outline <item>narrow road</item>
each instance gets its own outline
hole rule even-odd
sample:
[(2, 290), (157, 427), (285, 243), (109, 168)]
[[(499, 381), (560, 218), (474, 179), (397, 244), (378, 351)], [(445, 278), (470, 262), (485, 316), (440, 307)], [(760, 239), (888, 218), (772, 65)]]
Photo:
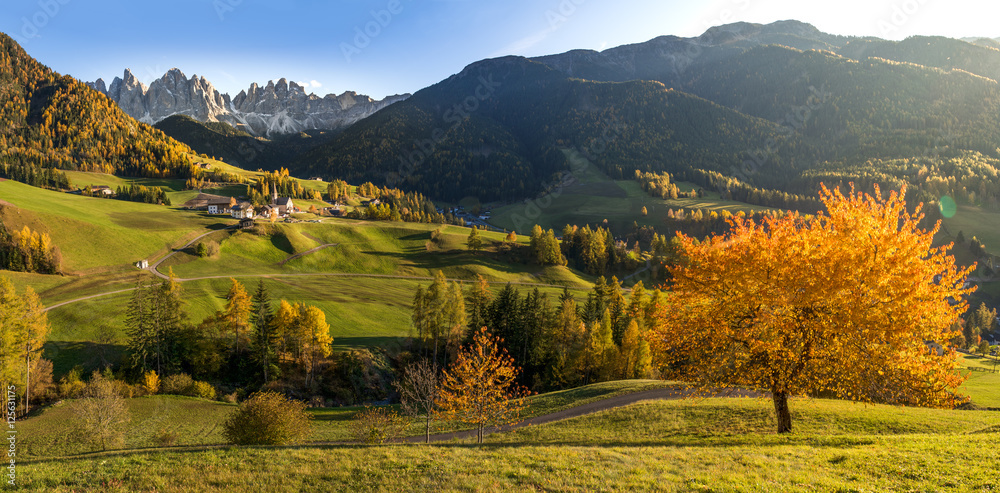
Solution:
[(223, 231), (230, 229), (234, 229), (238, 228), (238, 225), (232, 225), (219, 230), (213, 230), (198, 236), (179, 248), (175, 248), (157, 261), (149, 266), (148, 270), (152, 272), (155, 275), (163, 279), (168, 279), (168, 276), (160, 273), (158, 269), (161, 264), (178, 252), (189, 247), (201, 239), (216, 232)]
[[(328, 277), (351, 277), (429, 281), (433, 281), (435, 277), (386, 274), (345, 273), (287, 273), (255, 274), (235, 273), (228, 275), (204, 276), (188, 278), (177, 278), (176, 282), (184, 282), (215, 279), (222, 279), (234, 277), (249, 278), (311, 277), (321, 276)], [(150, 264), (148, 270), (156, 276), (162, 279), (170, 278), (159, 271), (159, 267), (168, 259), (178, 252), (184, 250), (206, 236), (238, 227), (234, 225), (222, 229), (209, 231), (196, 237), (180, 247), (173, 249), (161, 258)], [(91, 295), (60, 302), (47, 307), (45, 311), (82, 301), (132, 291), (135, 287)], [(292, 255), (278, 265), (282, 265), (289, 261), (327, 247), (339, 245), (335, 243), (322, 245), (307, 251)], [(568, 286), (542, 283), (518, 282), (508, 282), (510, 284), (518, 286), (563, 288)], [(470, 284), (478, 282), (473, 280), (449, 279), (451, 281)], [(575, 287), (568, 287), (572, 290), (589, 290), (589, 288)]]
[[(713, 392), (700, 394), (686, 388), (668, 387), (615, 396), (548, 414), (534, 417), (510, 426), (484, 430), (484, 436), (534, 425), (540, 425), (587, 415), (650, 400), (678, 400), (690, 397), (762, 397), (762, 393), (740, 389), (723, 389)], [(207, 450), (231, 447), (227, 444), (206, 444), (163, 447), (155, 447), (97, 452), (61, 457), (49, 457), (30, 459), (24, 463), (45, 462), (67, 458), (82, 458), (102, 456), (113, 456), (140, 453), (161, 453), (167, 451), (181, 451), (186, 452)], [(476, 429), (430, 435), (430, 442), (441, 442), (476, 437)], [(292, 446), (294, 448), (305, 448), (317, 446), (342, 445), (358, 445), (358, 442), (328, 441), (314, 441)], [(426, 438), (422, 435), (402, 438), (398, 443), (422, 443)]]
[(54, 304), (46, 307), (43, 311), (48, 311), (59, 307), (77, 302), (96, 298), (116, 294), (133, 291), (136, 288), (132, 287), (134, 288), (130, 288), (93, 295), (88, 296), (70, 300)]
[[(545, 424), (595, 413), (648, 400), (677, 400), (693, 396), (706, 397), (759, 397), (763, 394), (742, 389), (724, 389), (706, 394), (684, 388), (668, 387), (615, 396), (549, 414), (533, 417), (515, 424), (502, 427), (495, 427), (484, 430), (484, 436), (495, 433), (508, 431), (529, 426)], [(430, 435), (430, 442), (437, 442), (476, 437), (476, 430), (466, 430), (454, 432)], [(401, 442), (414, 443), (425, 441), (424, 436), (405, 437)]]
[(330, 243), (328, 244), (324, 244), (303, 252), (292, 255), (280, 262), (278, 265), (284, 265), (288, 262), (295, 259), (315, 252), (326, 248), (339, 245), (339, 243)]

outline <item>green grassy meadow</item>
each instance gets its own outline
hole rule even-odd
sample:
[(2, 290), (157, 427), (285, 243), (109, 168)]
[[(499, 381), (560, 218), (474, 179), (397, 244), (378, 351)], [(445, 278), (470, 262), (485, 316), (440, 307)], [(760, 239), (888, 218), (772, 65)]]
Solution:
[[(623, 234), (631, 230), (633, 222), (643, 225), (659, 226), (666, 217), (668, 209), (691, 209), (698, 208), (718, 211), (727, 210), (731, 212), (769, 209), (740, 202), (721, 199), (717, 192), (707, 191), (707, 197), (666, 200), (652, 197), (642, 190), (638, 182), (631, 180), (612, 180), (584, 157), (575, 151), (563, 149), (573, 169), (573, 183), (546, 196), (527, 203), (523, 202), (504, 206), (494, 210), (490, 223), (498, 227), (512, 229), (521, 234), (528, 234), (535, 223), (546, 229), (553, 229), (559, 234), (564, 226), (602, 223), (605, 219), (616, 234)], [(695, 189), (695, 185), (688, 183), (677, 183), (683, 192)], [(643, 207), (647, 209), (648, 216), (641, 216)]]
[[(191, 449), (191, 440), (173, 448), (46, 459), (37, 456), (17, 465), (21, 487), (30, 491), (75, 491), (98, 488), (104, 491), (166, 490), (181, 491), (265, 490), (270, 491), (500, 491), (534, 489), (551, 491), (989, 491), (1000, 486), (993, 467), (1000, 458), (1000, 448), (995, 447), (1000, 414), (986, 411), (954, 411), (857, 404), (824, 399), (792, 399), (793, 434), (775, 435), (770, 400), (709, 398), (672, 401), (647, 401), (558, 422), (490, 435), (482, 447), (465, 440), (435, 444), (371, 446), (343, 445)], [(153, 429), (156, 413), (169, 416), (175, 409), (191, 409), (180, 428), (194, 441), (210, 442), (215, 432), (210, 423), (224, 415), (232, 406), (191, 399), (155, 396), (142, 405)], [(340, 436), (355, 409), (340, 409), (318, 414), (314, 423), (315, 437)], [(21, 429), (31, 431), (31, 419)]]
[(210, 228), (219, 227), (229, 219), (188, 213), (163, 206), (81, 196), (40, 189), (8, 180), (0, 183), (0, 198), (15, 207), (4, 207), (4, 222), (17, 229), (24, 225), (49, 234), (53, 242), (62, 252), (64, 270), (72, 274), (87, 274), (128, 269), (138, 260), (151, 258), (167, 253), (171, 247)]
[[(967, 375), (967, 379), (959, 389), (959, 392), (973, 397), (973, 403), (982, 407), (1000, 409), (1000, 373), (993, 373), (994, 367), (1000, 372), (1000, 361), (995, 366), (993, 357), (965, 355), (959, 354), (959, 370), (961, 374)], [(969, 369), (970, 367), (983, 369), (991, 371), (974, 371)]]
[[(321, 223), (280, 223), (266, 226), (263, 234), (221, 229), (236, 222), (230, 218), (181, 209), (182, 197), (171, 195), (172, 207), (87, 197), (39, 189), (11, 181), (1, 181), (0, 197), (14, 207), (4, 207), (4, 222), (18, 228), (23, 225), (48, 233), (63, 253), (65, 276), (4, 272), (20, 291), (30, 285), (50, 309), (51, 332), (45, 355), (54, 361), (57, 378), (78, 363), (91, 370), (115, 360), (124, 350), (124, 308), (137, 279), (153, 280), (153, 276), (131, 265), (141, 259), (158, 260), (203, 233), (215, 231), (201, 241), (218, 243), (219, 253), (206, 259), (195, 256), (193, 247), (173, 253), (158, 270), (165, 274), (172, 269), (179, 278), (200, 278), (182, 283), (188, 318), (196, 323), (223, 307), (232, 276), (251, 289), (264, 276), (274, 298), (317, 305), (326, 312), (336, 350), (392, 344), (409, 334), (411, 301), (416, 288), (441, 269), (449, 279), (472, 281), (480, 274), (498, 289), (508, 282), (547, 285), (540, 288), (555, 297), (565, 285), (582, 295), (593, 280), (564, 267), (541, 267), (513, 263), (488, 251), (472, 254), (465, 246), (468, 228), (427, 224), (372, 222), (325, 218)], [(93, 173), (69, 172), (75, 184), (121, 186), (133, 182), (167, 187), (168, 194), (185, 193), (181, 180), (128, 179)], [(502, 242), (504, 234), (483, 232), (485, 243)], [(303, 186), (318, 190), (326, 188), (322, 182), (302, 180)], [(55, 305), (89, 296), (94, 298), (59, 306)], [(234, 172), (238, 169), (215, 162), (218, 167)], [(335, 244), (305, 255), (310, 249), (329, 244)], [(441, 232), (432, 242), (433, 231)]]

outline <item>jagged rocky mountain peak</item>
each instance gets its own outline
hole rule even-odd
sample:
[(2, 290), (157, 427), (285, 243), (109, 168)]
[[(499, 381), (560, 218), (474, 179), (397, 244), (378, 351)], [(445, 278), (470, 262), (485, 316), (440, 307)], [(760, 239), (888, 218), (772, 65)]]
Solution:
[(394, 102), (405, 99), (410, 95), (390, 96), (380, 101), (348, 91), (341, 96), (328, 95), (321, 97), (307, 93), (306, 87), (285, 78), (268, 81), (264, 88), (255, 82), (232, 98), (227, 94), (220, 94), (213, 84), (203, 76), (193, 75), (189, 78), (176, 66), (146, 86), (128, 69), (107, 87), (102, 79), (87, 84), (118, 103), (126, 113), (144, 122), (153, 124), (173, 115), (187, 115), (204, 122), (224, 122), (260, 136), (295, 133), (311, 129), (335, 130), (344, 128)]

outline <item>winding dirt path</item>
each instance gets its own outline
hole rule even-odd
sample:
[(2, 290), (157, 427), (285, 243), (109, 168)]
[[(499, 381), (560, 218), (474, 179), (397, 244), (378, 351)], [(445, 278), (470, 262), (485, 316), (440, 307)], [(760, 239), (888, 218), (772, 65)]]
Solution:
[[(352, 277), (365, 278), (433, 281), (435, 277), (386, 274), (347, 273), (286, 273), (252, 274), (240, 273), (238, 274), (205, 276), (186, 278), (176, 278), (176, 282), (185, 282), (215, 279), (223, 279), (235, 277), (247, 278), (317, 277)], [(189, 247), (203, 238), (212, 234), (237, 228), (235, 225), (221, 229), (209, 231), (194, 238), (183, 245), (173, 249), (161, 258), (150, 264), (147, 270), (161, 279), (168, 279), (168, 276), (159, 271), (159, 267), (168, 259), (177, 253)], [(56, 303), (46, 307), (45, 311), (75, 303), (101, 297), (133, 291), (134, 287), (85, 296)], [(339, 245), (339, 243), (321, 245), (307, 251), (292, 255), (277, 265), (283, 265), (289, 261), (325, 248)], [(512, 281), (507, 283), (518, 286), (562, 288), (568, 287), (563, 285)], [(456, 282), (470, 284), (476, 283), (476, 280), (448, 279)], [(570, 290), (590, 290), (587, 288), (569, 286)]]
[[(698, 392), (682, 387), (667, 387), (615, 396), (548, 414), (534, 417), (509, 426), (484, 430), (484, 436), (534, 425), (540, 425), (587, 415), (650, 400), (679, 400), (684, 398), (705, 397), (724, 397), (728, 398), (749, 397), (762, 397), (762, 393), (740, 389), (722, 389), (712, 392)], [(141, 453), (160, 453), (166, 451), (190, 452), (233, 447), (227, 444), (205, 444), (164, 447), (153, 447), (95, 452), (69, 456), (28, 459), (25, 463), (47, 462), (55, 460), (125, 455)], [(476, 430), (466, 430), (454, 432), (430, 435), (430, 442), (443, 442), (476, 437)], [(306, 448), (318, 446), (357, 446), (358, 442), (330, 441), (315, 441), (292, 446), (289, 448)], [(399, 439), (397, 443), (422, 443), (426, 438), (422, 435)]]
[(331, 243), (327, 244), (324, 244), (303, 252), (297, 253), (290, 256), (285, 259), (277, 264), (283, 266), (288, 262), (295, 259), (315, 252), (326, 248), (339, 245), (339, 243)]
[[(685, 388), (673, 387), (666, 387), (615, 396), (548, 414), (530, 418), (515, 424), (502, 427), (494, 427), (484, 430), (484, 436), (500, 432), (504, 432), (528, 426), (540, 425), (591, 414), (650, 400), (677, 400), (696, 396), (701, 397), (762, 397), (761, 393), (740, 389), (723, 389), (706, 394)], [(459, 439), (474, 438), (477, 430), (465, 430), (455, 432), (435, 434), (430, 435), (430, 442), (439, 442)], [(404, 438), (400, 441), (408, 443), (416, 443), (425, 441), (424, 435)]]

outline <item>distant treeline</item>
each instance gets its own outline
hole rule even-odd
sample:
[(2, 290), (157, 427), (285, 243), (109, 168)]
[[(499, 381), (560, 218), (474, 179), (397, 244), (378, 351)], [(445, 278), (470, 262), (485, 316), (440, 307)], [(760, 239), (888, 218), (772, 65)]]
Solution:
[(11, 158), (0, 154), (0, 177), (42, 188), (49, 188), (59, 190), (66, 190), (71, 188), (70, 180), (65, 173), (52, 167), (44, 167), (34, 162), (27, 162), (19, 158)]
[(45, 274), (56, 274), (61, 272), (61, 254), (58, 248), (54, 246), (48, 234), (31, 230), (27, 225), (20, 230), (9, 231), (6, 225), (0, 224), (0, 269), (23, 272), (31, 272)]
[[(161, 187), (154, 186), (150, 187), (135, 184), (131, 184), (123, 187), (119, 185), (115, 191), (114, 195), (109, 197), (114, 199), (128, 201), (154, 204), (171, 205), (171, 200), (167, 198), (165, 190)], [(95, 194), (89, 185), (81, 191), (82, 195), (90, 197), (105, 197), (101, 194)]]

